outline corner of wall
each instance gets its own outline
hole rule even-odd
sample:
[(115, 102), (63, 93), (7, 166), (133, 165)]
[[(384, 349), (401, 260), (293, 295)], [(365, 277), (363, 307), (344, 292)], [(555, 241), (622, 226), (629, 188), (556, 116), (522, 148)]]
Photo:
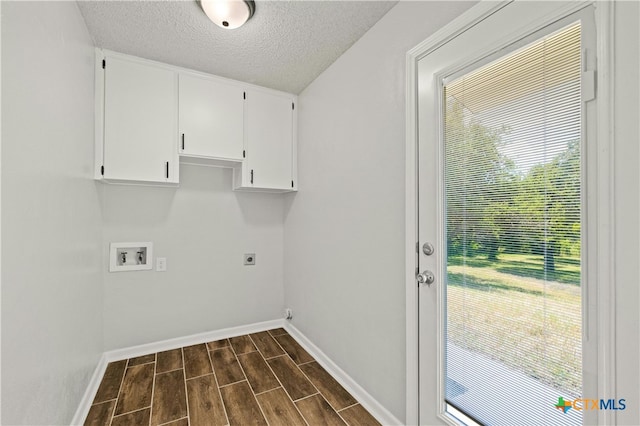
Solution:
[[(2, 2), (2, 244), (5, 249), (2, 254), (2, 424), (62, 424), (70, 421), (103, 350), (101, 307), (102, 303), (100, 235), (101, 221), (97, 189), (92, 179), (93, 161), (93, 44), (76, 2)], [(45, 72), (40, 64), (47, 64)]]
[[(405, 53), (471, 6), (474, 2), (399, 2), (360, 39), (307, 87), (299, 96), (298, 156), (300, 191), (289, 203), (285, 220), (285, 302), (294, 312), (293, 324), (399, 420), (405, 419), (406, 376), (404, 255), (405, 133)], [(380, 376), (380, 365), (385, 365), (385, 374)]]

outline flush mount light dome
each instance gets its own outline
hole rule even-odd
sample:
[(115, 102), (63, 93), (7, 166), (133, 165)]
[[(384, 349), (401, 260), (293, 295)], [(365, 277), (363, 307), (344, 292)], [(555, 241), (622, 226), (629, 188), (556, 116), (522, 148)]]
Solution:
[(234, 29), (243, 25), (246, 21), (252, 17), (255, 9), (255, 2), (251, 0), (246, 1), (242, 0), (201, 0), (201, 5), (203, 10), (210, 20), (222, 28), (229, 29)]

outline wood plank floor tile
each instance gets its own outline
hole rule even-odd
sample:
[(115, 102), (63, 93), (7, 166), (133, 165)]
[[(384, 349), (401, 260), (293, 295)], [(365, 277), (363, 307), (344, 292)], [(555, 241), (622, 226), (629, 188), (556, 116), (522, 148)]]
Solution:
[(238, 359), (246, 375), (251, 387), (255, 393), (259, 393), (279, 387), (280, 384), (269, 368), (265, 361), (259, 352), (255, 351), (247, 354), (238, 355)]
[(116, 400), (109, 401), (93, 405), (91, 407), (84, 423), (85, 426), (109, 426), (113, 413), (116, 401)]
[(266, 359), (285, 354), (281, 347), (280, 347), (269, 333), (265, 331), (265, 332), (254, 333), (249, 335), (263, 356)]
[(148, 354), (150, 355), (146, 355), (138, 357), (130, 358), (129, 361), (128, 365), (129, 367), (137, 365), (145, 364), (146, 363), (155, 362), (155, 354)]
[(312, 357), (283, 327), (262, 332), (185, 347), (110, 363), (107, 367), (84, 425), (97, 426), (159, 425), (165, 426), (262, 425), (346, 426), (379, 425), (375, 418), (368, 412), (332, 377)]
[(127, 360), (112, 362), (108, 364), (96, 395), (93, 402), (95, 404), (117, 398), (127, 364)]
[(296, 408), (294, 404), (282, 388), (279, 388), (256, 396), (259, 403), (270, 426), (276, 426), (305, 425), (305, 421)]
[(289, 334), (288, 333), (284, 328), (277, 328), (275, 329), (268, 330), (268, 331), (271, 335), (275, 337), (276, 336)]
[(154, 370), (154, 364), (144, 364), (127, 368), (119, 395), (115, 413), (117, 415), (144, 408), (151, 405), (151, 401)]
[(283, 386), (294, 401), (300, 398), (312, 395), (318, 391), (315, 388), (288, 356), (280, 356), (282, 357), (273, 358), (267, 361), (282, 384)]
[(219, 386), (223, 386), (246, 379), (233, 351), (230, 347), (228, 347), (209, 352)]
[(311, 362), (300, 366), (300, 367), (324, 397), (331, 405), (335, 410), (340, 410), (358, 402), (328, 373), (316, 362)]
[(114, 417), (111, 424), (113, 426), (122, 426), (145, 425), (149, 425), (150, 407), (145, 409), (141, 410)]
[(300, 400), (295, 403), (302, 414), (310, 426), (344, 426), (345, 423), (331, 406), (326, 401), (321, 395), (319, 394)]
[(184, 358), (184, 363), (186, 379), (189, 379), (195, 377), (212, 373), (212, 369), (207, 348), (205, 344), (201, 344), (190, 346), (183, 348)]
[(234, 337), (229, 339), (230, 343), (234, 350), (236, 354), (242, 354), (250, 352), (257, 350), (255, 346), (252, 341), (248, 335)]
[(174, 370), (183, 368), (182, 353), (182, 349), (176, 349), (172, 350), (157, 353), (157, 359), (156, 374), (158, 374)]
[(229, 341), (228, 339), (224, 339), (220, 340), (214, 341), (206, 343), (209, 351), (210, 351), (230, 346)]
[(227, 424), (227, 420), (214, 375), (213, 374), (192, 379), (187, 381), (187, 392), (190, 422), (191, 420), (191, 426), (219, 425), (223, 425)]
[(229, 420), (230, 426), (239, 425), (268, 425), (262, 414), (255, 398), (247, 382), (241, 382), (239, 383), (227, 386), (220, 389)]
[[(185, 418), (178, 420), (168, 423), (162, 426), (189, 426), (189, 422), (188, 418)], [(197, 426), (197, 424), (193, 422), (193, 426)]]
[(340, 410), (340, 414), (349, 426), (380, 426), (381, 424), (363, 407), (359, 404), (354, 406), (341, 411)]
[(300, 364), (312, 361), (315, 359), (305, 351), (302, 347), (294, 338), (287, 334), (274, 337), (279, 344), (283, 347), (286, 352), (292, 359), (296, 364)]
[(151, 425), (156, 425), (183, 418), (187, 416), (187, 406), (184, 373), (182, 369), (176, 370), (156, 375), (155, 380), (155, 384), (153, 397)]

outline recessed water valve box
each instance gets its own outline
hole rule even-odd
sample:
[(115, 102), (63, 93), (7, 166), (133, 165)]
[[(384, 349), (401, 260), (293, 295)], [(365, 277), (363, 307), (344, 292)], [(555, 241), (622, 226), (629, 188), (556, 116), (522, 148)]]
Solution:
[(110, 261), (109, 272), (131, 271), (142, 270), (152, 270), (153, 248), (152, 242), (134, 242), (132, 243), (110, 243)]

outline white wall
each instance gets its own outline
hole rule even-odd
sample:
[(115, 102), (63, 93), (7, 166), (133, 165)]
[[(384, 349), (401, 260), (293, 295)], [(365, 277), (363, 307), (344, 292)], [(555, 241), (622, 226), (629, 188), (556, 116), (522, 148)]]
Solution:
[(638, 237), (640, 230), (640, 203), (638, 193), (640, 182), (640, 174), (638, 165), (640, 133), (639, 123), (640, 111), (640, 4), (636, 2), (618, 2), (615, 6), (615, 115), (615, 183), (616, 275), (617, 375), (617, 397), (626, 399), (629, 408), (617, 413), (619, 424), (636, 425), (640, 424), (640, 369), (638, 363), (640, 356), (640, 320), (639, 316), (640, 296), (639, 282), (640, 268), (638, 261), (640, 254), (640, 241)]
[[(105, 350), (124, 347), (228, 327), (282, 318), (283, 300), (283, 196), (279, 194), (244, 193), (231, 191), (232, 169), (226, 169), (181, 165), (179, 189), (112, 185), (105, 186), (103, 199), (104, 296)], [(154, 257), (167, 257), (167, 272), (145, 271), (108, 273), (107, 255), (109, 242), (152, 241), (154, 245)], [(243, 253), (256, 253), (256, 266), (243, 266)]]
[(97, 189), (92, 177), (93, 149), (93, 45), (75, 2), (2, 2), (2, 357), (2, 424), (62, 424), (70, 422), (102, 351), (102, 295), (100, 214)]
[(288, 198), (285, 223), (285, 304), (294, 310), (293, 323), (343, 369), (398, 418), (405, 419), (405, 298), (404, 276), (405, 110), (405, 53), (472, 5), (468, 2), (400, 2), (300, 95), (298, 164), (300, 192)]
[[(295, 310), (293, 323), (399, 419), (405, 418), (404, 259), (404, 53), (469, 7), (469, 3), (408, 2), (399, 4), (301, 94), (300, 101), (299, 194), (286, 196), (285, 206), (281, 195), (232, 193), (230, 170), (182, 167), (180, 189), (95, 185), (91, 179), (93, 163), (93, 49), (75, 2), (2, 3), (2, 352), (2, 424), (65, 424), (71, 419), (101, 351), (282, 316), (282, 301)], [(638, 3), (618, 4), (616, 28), (616, 191), (618, 371), (618, 397), (627, 399), (630, 408), (617, 414), (621, 424), (640, 424), (639, 276), (639, 195), (629, 182), (639, 182), (638, 73)], [(168, 272), (107, 273), (107, 254), (109, 241), (148, 240), (155, 242), (155, 256), (168, 257)], [(242, 267), (242, 253), (257, 252), (257, 266)], [(285, 262), (283, 291), (283, 247)]]
[[(283, 196), (276, 194), (241, 193), (231, 191), (231, 170), (182, 166), (180, 189), (126, 186), (107, 186), (93, 182), (93, 46), (75, 2), (3, 2), (2, 19), (2, 244), (5, 249), (2, 253), (2, 424), (68, 424), (102, 351), (283, 317)], [(168, 258), (168, 272), (147, 271), (109, 274), (107, 257), (109, 241), (154, 241), (155, 255)], [(257, 252), (257, 266), (242, 266), (242, 254)]]

